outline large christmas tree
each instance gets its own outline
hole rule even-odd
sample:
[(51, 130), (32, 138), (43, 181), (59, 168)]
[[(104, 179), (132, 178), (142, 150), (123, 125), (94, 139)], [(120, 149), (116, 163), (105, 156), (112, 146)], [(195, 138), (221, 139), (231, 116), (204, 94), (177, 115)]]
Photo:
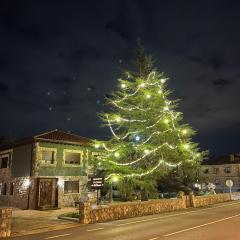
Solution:
[(157, 71), (153, 66), (151, 56), (145, 55), (144, 50), (141, 46), (136, 49), (136, 57), (133, 71), (123, 71), (123, 77), (119, 79), (119, 88), (111, 94), (111, 97), (107, 98), (107, 105), (109, 105), (109, 112), (100, 114), (101, 118), (111, 131), (112, 137), (106, 141), (96, 141), (95, 146), (101, 153), (98, 159), (98, 164), (99, 168), (104, 170), (106, 180), (114, 181), (117, 178), (125, 182), (128, 180), (144, 181), (146, 182), (153, 178), (159, 178), (162, 173), (177, 167), (178, 169), (185, 166), (189, 166), (196, 167), (200, 162), (204, 154), (203, 152), (199, 152), (198, 145), (190, 140), (195, 133), (189, 125), (183, 123), (183, 114), (176, 110), (177, 102), (169, 98), (171, 93), (167, 88), (167, 84), (168, 78), (162, 73)]

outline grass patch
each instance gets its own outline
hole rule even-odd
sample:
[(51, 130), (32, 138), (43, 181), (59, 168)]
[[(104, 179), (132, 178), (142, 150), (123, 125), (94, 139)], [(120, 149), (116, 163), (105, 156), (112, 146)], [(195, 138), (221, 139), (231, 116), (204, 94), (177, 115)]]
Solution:
[(61, 215), (61, 217), (65, 217), (74, 218), (79, 218), (79, 213), (78, 212), (74, 212), (72, 213), (68, 213)]

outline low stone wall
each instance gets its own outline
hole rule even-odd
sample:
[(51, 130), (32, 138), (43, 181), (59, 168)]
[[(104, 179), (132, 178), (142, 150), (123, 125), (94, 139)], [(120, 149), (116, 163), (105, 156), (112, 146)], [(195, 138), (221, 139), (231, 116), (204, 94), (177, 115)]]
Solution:
[(219, 194), (204, 196), (192, 196), (192, 203), (193, 207), (200, 207), (214, 204), (219, 203), (230, 201), (230, 195), (226, 193), (227, 194)]
[(166, 212), (174, 211), (186, 208), (185, 199), (181, 197), (177, 199), (159, 200), (155, 200), (144, 202), (137, 202), (125, 203), (103, 207), (98, 209), (91, 209), (90, 203), (81, 203), (80, 208), (80, 222), (87, 224), (89, 223), (104, 222), (113, 220), (129, 218), (154, 214)]
[(219, 194), (203, 196), (198, 196), (190, 195), (190, 198), (192, 203), (192, 207), (200, 207), (215, 204), (225, 202), (236, 199), (239, 199), (240, 195), (240, 193), (238, 192), (233, 192), (231, 198), (229, 193)]
[[(155, 200), (143, 202), (136, 202), (124, 203), (102, 207), (97, 209), (92, 209), (90, 202), (80, 203), (79, 210), (80, 215), (79, 220), (81, 223), (86, 224), (99, 222), (103, 222), (121, 219), (143, 216), (148, 215), (174, 211), (191, 207), (200, 207), (218, 203), (226, 202), (231, 200), (229, 192), (224, 194), (220, 194), (204, 196), (195, 196), (191, 194), (187, 196), (180, 195), (178, 199), (167, 199)], [(233, 193), (232, 196), (236, 197), (239, 196), (240, 198), (240, 193)]]
[(0, 208), (0, 238), (9, 237), (10, 237), (11, 233), (11, 223), (12, 213), (12, 209), (10, 208)]

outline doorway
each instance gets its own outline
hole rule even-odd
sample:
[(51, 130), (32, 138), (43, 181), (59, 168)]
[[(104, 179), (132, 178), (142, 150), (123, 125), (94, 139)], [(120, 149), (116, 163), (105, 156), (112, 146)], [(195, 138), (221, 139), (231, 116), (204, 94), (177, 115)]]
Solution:
[(43, 209), (54, 208), (58, 207), (58, 195), (57, 182), (57, 178), (38, 178), (38, 199), (37, 208)]

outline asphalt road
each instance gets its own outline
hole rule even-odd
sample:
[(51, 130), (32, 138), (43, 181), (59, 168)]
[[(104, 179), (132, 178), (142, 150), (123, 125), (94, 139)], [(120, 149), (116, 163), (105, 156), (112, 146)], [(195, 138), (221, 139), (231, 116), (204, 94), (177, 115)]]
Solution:
[(32, 235), (10, 238), (16, 240), (45, 240), (49, 239), (58, 240), (162, 240), (240, 240), (240, 201), (235, 201), (216, 205), (210, 207), (189, 209), (187, 210), (156, 215), (120, 220), (106, 223), (102, 223), (87, 225), (82, 225), (74, 228)]

